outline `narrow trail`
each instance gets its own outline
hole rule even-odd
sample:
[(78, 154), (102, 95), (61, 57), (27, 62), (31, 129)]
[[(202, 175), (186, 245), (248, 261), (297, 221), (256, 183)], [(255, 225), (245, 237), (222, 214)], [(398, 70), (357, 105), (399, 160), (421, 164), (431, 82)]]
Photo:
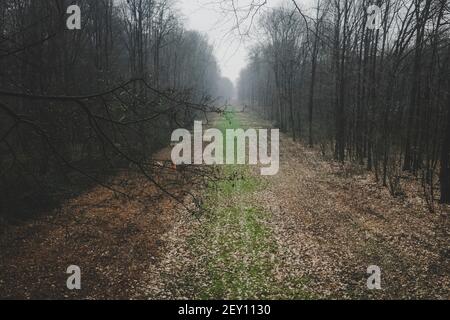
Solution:
[[(357, 172), (322, 159), (316, 150), (307, 149), (283, 134), (281, 140), (281, 167), (278, 176), (260, 178), (258, 169), (242, 166), (223, 167), (222, 178), (217, 190), (212, 189), (206, 197), (206, 205), (210, 214), (197, 221), (186, 218), (167, 235), (169, 250), (158, 271), (152, 275), (151, 284), (143, 288), (144, 296), (152, 298), (248, 299), (300, 299), (333, 298), (356, 299), (433, 298), (450, 299), (450, 280), (448, 220), (446, 213), (432, 214), (428, 213), (425, 203), (416, 197), (401, 200), (392, 198), (386, 190), (378, 185), (369, 174), (363, 171)], [(219, 119), (218, 126), (249, 128), (270, 127), (267, 123), (245, 114), (235, 114), (233, 121)], [(382, 290), (370, 291), (367, 287), (367, 267), (377, 264), (382, 270)]]
[[(128, 202), (103, 189), (97, 187), (69, 201), (53, 215), (19, 226), (12, 227), (0, 235), (0, 290), (5, 298), (86, 299), (309, 299), (325, 298), (356, 299), (430, 298), (450, 299), (450, 252), (448, 212), (443, 207), (434, 214), (429, 213), (414, 184), (405, 186), (407, 195), (404, 199), (395, 199), (366, 172), (348, 165), (343, 166), (323, 159), (317, 150), (308, 149), (285, 135), (281, 135), (280, 172), (275, 176), (261, 177), (259, 168), (247, 166), (220, 166), (220, 180), (206, 189), (203, 196), (204, 214), (197, 218), (177, 207), (164, 194), (158, 203)], [(250, 114), (230, 113), (223, 117), (217, 117), (211, 125), (218, 128), (270, 128), (269, 124)], [(82, 291), (68, 293), (65, 287), (67, 265), (80, 265), (83, 271)], [(128, 177), (122, 177), (125, 185), (142, 200), (153, 197), (156, 190), (147, 182)], [(382, 291), (367, 290), (367, 267), (375, 264), (382, 269)]]
[[(148, 279), (150, 285), (144, 286), (142, 295), (152, 298), (203, 299), (278, 299), (311, 298), (304, 290), (304, 279), (281, 274), (283, 262), (279, 255), (280, 250), (271, 227), (271, 215), (264, 208), (254, 201), (254, 196), (267, 188), (267, 183), (248, 166), (221, 166), (221, 178), (218, 184), (211, 186), (204, 198), (206, 213), (198, 222), (188, 218), (172, 230), (167, 236), (167, 242), (172, 244), (166, 256), (159, 267), (155, 268), (157, 276), (153, 273)], [(214, 126), (223, 130), (230, 128), (247, 128), (246, 120), (231, 113), (224, 118), (218, 119)]]

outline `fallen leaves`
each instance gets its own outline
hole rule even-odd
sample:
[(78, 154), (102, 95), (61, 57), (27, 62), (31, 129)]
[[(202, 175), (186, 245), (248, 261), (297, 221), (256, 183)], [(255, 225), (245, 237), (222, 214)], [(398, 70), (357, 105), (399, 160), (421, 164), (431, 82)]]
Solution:
[[(412, 180), (404, 184), (405, 195), (398, 199), (392, 198), (388, 190), (378, 185), (370, 174), (323, 160), (319, 151), (306, 148), (281, 135), (281, 170), (277, 176), (260, 178), (258, 168), (240, 168), (244, 171), (227, 173), (218, 181), (220, 193), (214, 198), (202, 197), (208, 207), (203, 216), (197, 218), (174, 204), (173, 200), (161, 194), (148, 182), (126, 173), (116, 178), (122, 187), (134, 193), (136, 201), (130, 201), (99, 187), (88, 190), (85, 194), (67, 201), (55, 214), (21, 226), (10, 227), (1, 235), (0, 268), (0, 292), (2, 298), (114, 299), (271, 298), (338, 298), (343, 299), (450, 298), (450, 247), (448, 207), (442, 207), (431, 215), (424, 200), (417, 196), (419, 187)], [(65, 286), (67, 265), (76, 264), (82, 268), (83, 288), (81, 292), (67, 292)], [(382, 270), (382, 290), (374, 292), (366, 288), (367, 270), (368, 265), (379, 265)], [(242, 126), (255, 127), (268, 126), (257, 119), (240, 113)], [(167, 166), (162, 160), (158, 165)]]

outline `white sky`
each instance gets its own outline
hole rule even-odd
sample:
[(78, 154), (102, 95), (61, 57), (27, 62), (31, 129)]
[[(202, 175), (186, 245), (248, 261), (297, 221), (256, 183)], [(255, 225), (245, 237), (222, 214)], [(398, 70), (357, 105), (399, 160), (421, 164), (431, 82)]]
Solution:
[[(176, 6), (184, 18), (184, 22), (186, 27), (191, 30), (196, 30), (207, 35), (210, 42), (214, 45), (215, 53), (221, 68), (222, 76), (227, 77), (236, 84), (240, 72), (246, 65), (248, 53), (248, 48), (252, 41), (249, 37), (240, 37), (238, 31), (231, 31), (236, 24), (234, 13), (223, 11), (225, 5), (221, 5), (221, 2), (229, 5), (231, 0), (177, 0)], [(288, 0), (268, 0), (265, 9), (276, 6)], [(312, 0), (297, 0), (297, 3), (304, 8), (310, 7)], [(235, 0), (235, 3), (245, 4), (251, 0)], [(260, 14), (260, 12), (255, 18), (255, 24)]]
[(220, 12), (220, 6), (213, 2), (216, 0), (178, 0), (177, 6), (184, 17), (185, 25), (188, 29), (196, 30), (207, 35), (211, 44), (214, 46), (216, 56), (220, 65), (222, 75), (228, 78), (235, 83), (239, 75), (240, 70), (245, 67), (246, 63), (247, 51), (237, 36), (230, 34), (230, 31), (233, 27), (234, 22), (231, 18)]
[[(237, 32), (231, 31), (235, 25), (235, 19), (234, 15), (221, 9), (220, 0), (178, 0), (176, 5), (180, 12), (184, 18), (185, 26), (191, 30), (196, 30), (208, 36), (210, 43), (215, 47), (215, 54), (217, 58), (222, 72), (222, 76), (227, 77), (235, 83), (239, 76), (240, 70), (245, 67), (248, 53), (247, 48), (249, 44), (249, 39), (240, 37)], [(271, 0), (273, 2), (279, 0)]]

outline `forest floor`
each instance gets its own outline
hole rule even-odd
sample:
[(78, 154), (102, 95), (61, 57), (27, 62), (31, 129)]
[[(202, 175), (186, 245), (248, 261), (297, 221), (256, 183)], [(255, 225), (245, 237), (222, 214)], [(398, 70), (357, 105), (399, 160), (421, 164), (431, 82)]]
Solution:
[[(98, 186), (76, 198), (70, 200), (53, 214), (21, 225), (4, 227), (0, 234), (0, 298), (159, 299), (362, 299), (427, 298), (450, 299), (450, 247), (448, 207), (437, 207), (435, 213), (429, 213), (425, 201), (418, 195), (420, 187), (411, 182), (404, 185), (406, 196), (400, 199), (392, 198), (387, 190), (375, 182), (371, 174), (353, 167), (324, 160), (318, 150), (309, 149), (285, 135), (280, 136), (280, 173), (275, 176), (261, 177), (258, 167), (242, 166), (225, 166), (220, 168), (220, 180), (201, 192), (205, 213), (197, 218), (176, 206), (171, 199), (162, 196), (157, 204), (146, 205), (145, 198), (156, 191), (150, 183), (127, 177), (118, 177), (141, 201), (127, 201)], [(214, 126), (221, 128), (252, 128), (271, 127), (268, 123), (248, 114), (228, 113), (226, 117), (217, 117)], [(67, 291), (65, 269), (73, 263), (82, 269), (82, 290)], [(373, 291), (367, 288), (367, 269), (372, 264), (382, 269), (382, 289)]]

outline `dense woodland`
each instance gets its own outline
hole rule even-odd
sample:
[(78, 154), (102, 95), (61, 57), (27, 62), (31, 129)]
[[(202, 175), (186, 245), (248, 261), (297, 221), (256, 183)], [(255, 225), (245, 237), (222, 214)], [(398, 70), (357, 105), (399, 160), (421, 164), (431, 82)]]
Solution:
[[(376, 1), (330, 0), (314, 0), (311, 7), (299, 1), (286, 1), (285, 5), (267, 10), (258, 21), (259, 41), (253, 48), (248, 67), (240, 74), (239, 97), (249, 105), (262, 109), (266, 117), (275, 121), (283, 131), (292, 133), (294, 139), (302, 139), (311, 146), (320, 145), (324, 154), (331, 154), (340, 162), (351, 161), (373, 171), (378, 181), (388, 187), (394, 196), (402, 195), (402, 179), (416, 179), (420, 181), (431, 210), (435, 201), (450, 203), (450, 8), (447, 0)], [(381, 9), (378, 29), (367, 28), (369, 16), (366, 9), (373, 4), (378, 5)]]
[[(0, 0), (0, 299), (262, 300), (264, 309), (271, 306), (270, 300), (450, 299), (450, 6), (448, 0)], [(175, 128), (193, 129), (195, 120), (203, 120), (205, 129), (280, 129), (284, 134), (273, 134), (269, 147), (259, 138), (259, 164), (228, 164), (223, 166), (173, 164), (170, 152), (179, 149), (170, 141)], [(210, 315), (188, 311), (187, 303), (164, 305), (164, 312), (181, 316), (214, 317), (214, 307), (189, 307), (190, 310), (210, 310)], [(183, 156), (201, 146), (212, 152), (207, 133), (202, 145), (195, 132), (191, 150), (183, 148)], [(280, 169), (272, 176), (260, 175), (268, 160)], [(81, 24), (67, 24), (76, 11), (67, 10), (75, 4), (80, 8)], [(221, 73), (239, 76), (235, 91), (234, 84)], [(215, 136), (216, 156), (220, 146), (220, 135)], [(247, 150), (238, 142), (235, 155)], [(190, 30), (186, 26), (205, 30), (206, 34)], [(230, 156), (229, 139), (222, 139)], [(366, 9), (381, 8), (379, 16)], [(280, 308), (265, 315), (274, 317)], [(255, 141), (247, 130), (248, 141)], [(233, 310), (244, 315), (247, 310)]]
[[(0, 203), (0, 212), (9, 212), (26, 204), (38, 207), (80, 178), (103, 184), (103, 178), (120, 168), (134, 167), (152, 181), (154, 166), (151, 155), (167, 144), (173, 128), (190, 126), (195, 117), (229, 101), (233, 95), (233, 84), (221, 75), (212, 47), (204, 34), (186, 30), (172, 0), (78, 1), (82, 15), (82, 30), (68, 30), (66, 26), (68, 1), (3, 0), (0, 5), (0, 191), (6, 200)], [(450, 203), (450, 57), (449, 2), (444, 0), (379, 1), (317, 0), (311, 2), (289, 1), (278, 7), (268, 7), (264, 0), (242, 8), (256, 25), (257, 44), (253, 46), (247, 68), (242, 71), (239, 83), (239, 100), (259, 110), (279, 127), (312, 147), (319, 146), (324, 154), (332, 154), (339, 162), (352, 161), (373, 171), (378, 181), (389, 188), (393, 196), (402, 196), (402, 179), (418, 179), (432, 211), (434, 202)], [(367, 9), (373, 3), (382, 9), (379, 29), (367, 28), (370, 18)], [(223, 1), (224, 5), (236, 2)]]
[(221, 77), (217, 62), (207, 38), (198, 32), (186, 30), (172, 2), (168, 0), (132, 0), (124, 1), (102, 0), (81, 0), (76, 2), (81, 10), (81, 30), (68, 30), (66, 23), (69, 16), (66, 11), (72, 1), (1, 0), (0, 5), (0, 190), (2, 196), (0, 211), (7, 213), (13, 208), (16, 215), (23, 205), (40, 206), (66, 186), (73, 184), (76, 175), (98, 183), (106, 175), (120, 168), (132, 166), (152, 180), (151, 155), (160, 148), (167, 145), (173, 128), (191, 126), (195, 115), (210, 110), (210, 106), (223, 104), (232, 97), (233, 85), (229, 80)]

